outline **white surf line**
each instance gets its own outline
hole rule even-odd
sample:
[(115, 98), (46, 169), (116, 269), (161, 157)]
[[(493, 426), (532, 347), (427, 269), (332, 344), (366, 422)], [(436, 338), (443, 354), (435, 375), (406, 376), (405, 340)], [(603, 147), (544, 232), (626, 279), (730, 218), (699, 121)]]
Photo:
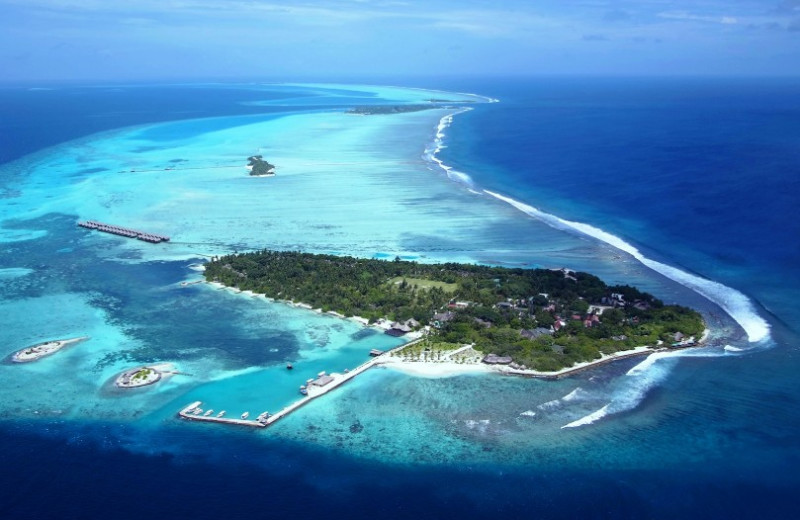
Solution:
[(592, 424), (596, 422), (609, 414), (608, 410), (610, 405), (608, 404), (598, 410), (584, 417), (561, 427), (561, 429), (570, 428), (574, 428), (578, 427)]
[(470, 176), (464, 173), (453, 169), (453, 167), (446, 165), (438, 156), (439, 152), (447, 146), (444, 144), (445, 130), (452, 124), (454, 116), (473, 110), (473, 107), (465, 107), (456, 111), (441, 118), (437, 128), (435, 137), (432, 143), (432, 147), (427, 147), (424, 152), (424, 157), (433, 162), (442, 170), (449, 179), (466, 185), (473, 193), (479, 193), (473, 190), (475, 186)]
[[(720, 306), (735, 321), (744, 329), (751, 343), (767, 339), (770, 333), (770, 325), (757, 312), (750, 299), (739, 291), (714, 281), (702, 278), (644, 256), (637, 248), (620, 238), (601, 229), (584, 223), (566, 220), (510, 198), (488, 190), (482, 191), (557, 229), (573, 231), (601, 241), (629, 254), (645, 266), (694, 291)], [(452, 180), (466, 185), (472, 192), (479, 194), (473, 181), (469, 175), (455, 170), (438, 158), (438, 154), (444, 147), (445, 130), (452, 124), (454, 116), (473, 109), (467, 107), (445, 116), (440, 120), (432, 148), (425, 149), (425, 156), (439, 167)]]
[(574, 231), (593, 238), (629, 254), (645, 266), (680, 284), (693, 290), (718, 305), (745, 330), (750, 342), (758, 342), (769, 337), (770, 325), (758, 314), (749, 298), (737, 290), (726, 286), (720, 283), (691, 274), (674, 267), (651, 259), (643, 255), (637, 248), (618, 237), (588, 224), (566, 220), (510, 198), (487, 190), (482, 190), (487, 194), (509, 204), (519, 210), (557, 229)]
[(610, 401), (599, 409), (581, 418), (564, 425), (561, 429), (575, 428), (592, 424), (608, 416), (632, 410), (639, 405), (651, 389), (666, 379), (672, 369), (672, 364), (659, 361), (681, 357), (684, 351), (669, 351), (651, 354), (644, 360), (629, 370), (621, 381), (620, 386), (613, 390)]

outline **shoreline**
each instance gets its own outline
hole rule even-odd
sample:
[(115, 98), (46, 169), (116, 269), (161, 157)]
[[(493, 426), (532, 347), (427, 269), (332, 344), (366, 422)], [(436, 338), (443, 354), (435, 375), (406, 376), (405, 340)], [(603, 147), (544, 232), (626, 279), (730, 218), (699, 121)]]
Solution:
[[(506, 365), (489, 365), (482, 362), (426, 361), (407, 361), (383, 355), (377, 358), (373, 366), (381, 366), (418, 377), (447, 377), (466, 374), (494, 374), (551, 380), (558, 380), (615, 361), (653, 354), (703, 347), (711, 331), (706, 327), (701, 337), (690, 345), (675, 347), (658, 346), (660, 347), (642, 346), (609, 354), (604, 354), (598, 359), (583, 362), (552, 372), (544, 372), (528, 369), (514, 369)], [(367, 328), (372, 328), (385, 332), (389, 327), (390, 322), (384, 318), (373, 324), (369, 324), (365, 318), (357, 316), (348, 317), (333, 311), (323, 313), (321, 309), (315, 309), (308, 304), (270, 298), (261, 293), (240, 290), (223, 284), (204, 280), (204, 283), (214, 287), (218, 290), (227, 290), (235, 294), (252, 297), (263, 297), (271, 303), (280, 303), (319, 314), (324, 314), (341, 319), (356, 322)], [(407, 333), (403, 338), (409, 339), (404, 344), (391, 350), (401, 353), (407, 347), (424, 337), (424, 330)], [(449, 352), (448, 357), (455, 352)]]
[[(315, 308), (307, 303), (272, 298), (267, 296), (263, 293), (256, 293), (250, 290), (240, 290), (215, 281), (209, 281), (204, 279), (199, 282), (210, 286), (217, 290), (226, 290), (232, 293), (252, 298), (261, 298), (270, 303), (280, 303), (294, 308), (309, 311), (321, 315), (325, 315), (357, 323), (361, 325), (365, 328), (372, 328), (384, 332), (391, 327), (391, 322), (384, 318), (374, 323), (370, 324), (368, 319), (358, 316), (346, 316), (334, 311), (323, 312), (321, 308)], [(413, 332), (403, 336), (409, 338), (408, 343), (416, 340), (420, 338), (420, 332)]]
[(599, 359), (581, 363), (553, 372), (542, 372), (533, 370), (513, 369), (507, 366), (489, 365), (482, 362), (473, 362), (459, 363), (451, 361), (440, 362), (426, 361), (406, 361), (395, 358), (388, 358), (380, 360), (377, 365), (418, 377), (447, 377), (470, 374), (492, 374), (551, 380), (555, 380), (570, 376), (615, 361), (677, 349), (653, 349), (649, 347), (636, 347), (636, 348), (604, 356)]
[(706, 347), (705, 343), (711, 331), (706, 327), (701, 338), (692, 344), (676, 347), (658, 347), (642, 346), (602, 356), (598, 359), (579, 363), (553, 372), (544, 372), (527, 369), (514, 369), (504, 365), (489, 365), (482, 362), (465, 362), (459, 363), (451, 361), (407, 361), (389, 357), (385, 358), (380, 358), (377, 364), (392, 369), (411, 375), (422, 377), (445, 377), (475, 373), (493, 374), (552, 380), (557, 380), (616, 361), (659, 353)]
[(63, 349), (64, 347), (82, 342), (89, 339), (89, 336), (73, 338), (59, 340), (52, 340), (43, 342), (20, 350), (14, 353), (11, 357), (11, 361), (15, 363), (24, 363), (33, 362), (56, 353)]
[(145, 365), (126, 370), (119, 374), (114, 380), (114, 385), (116, 388), (125, 389), (139, 388), (155, 384), (170, 376), (178, 373), (173, 364), (169, 363), (162, 363), (151, 365)]

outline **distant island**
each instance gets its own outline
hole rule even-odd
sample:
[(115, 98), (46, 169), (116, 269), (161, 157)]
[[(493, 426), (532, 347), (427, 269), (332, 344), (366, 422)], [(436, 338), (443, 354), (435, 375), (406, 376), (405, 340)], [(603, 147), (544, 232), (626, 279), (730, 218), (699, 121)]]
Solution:
[(469, 345), (483, 356), (484, 363), (510, 365), (515, 368), (554, 372), (579, 363), (592, 362), (638, 347), (690, 347), (704, 331), (705, 325), (700, 313), (682, 306), (665, 304), (651, 295), (628, 285), (610, 286), (591, 274), (563, 269), (514, 269), (454, 263), (424, 264), (396, 259), (392, 261), (264, 250), (215, 258), (206, 267), (204, 274), (207, 280), (348, 317), (357, 315), (373, 325), (387, 319), (393, 321), (387, 332), (396, 335), (422, 330), (426, 332), (423, 342), (413, 346), (419, 352), (455, 351)]
[(461, 104), (468, 103), (475, 103), (475, 100), (470, 99), (460, 100), (453, 100), (433, 98), (428, 98), (430, 99), (425, 100), (431, 103), (457, 103)]
[(256, 155), (254, 156), (248, 157), (248, 164), (247, 166), (250, 171), (251, 176), (275, 176), (275, 165), (272, 164), (264, 160), (262, 155)]
[(346, 111), (347, 114), (366, 115), (370, 115), (393, 114), (414, 112), (433, 109), (448, 108), (440, 105), (426, 104), (415, 104), (411, 105), (374, 106), (360, 106), (352, 108)]

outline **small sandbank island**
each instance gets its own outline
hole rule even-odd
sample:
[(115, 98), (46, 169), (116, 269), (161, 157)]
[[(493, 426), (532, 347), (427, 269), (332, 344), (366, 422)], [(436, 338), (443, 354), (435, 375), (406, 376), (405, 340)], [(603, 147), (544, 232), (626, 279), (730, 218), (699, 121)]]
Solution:
[(205, 280), (345, 317), (355, 317), (367, 324), (382, 326), (388, 334), (423, 338), (406, 349), (395, 352), (391, 363), (417, 363), (471, 366), (478, 371), (490, 367), (505, 374), (558, 376), (614, 360), (661, 350), (697, 346), (705, 336), (705, 325), (700, 313), (680, 305), (668, 305), (649, 294), (627, 285), (609, 286), (592, 274), (563, 269), (515, 269), (454, 263), (426, 264), (399, 260), (360, 259), (351, 257), (267, 250), (213, 258), (204, 271)]
[(261, 177), (268, 177), (275, 176), (275, 165), (274, 165), (263, 159), (263, 155), (257, 155), (248, 157), (248, 163), (247, 167), (250, 176)]
[(13, 362), (19, 363), (23, 363), (36, 361), (44, 357), (49, 356), (59, 351), (69, 345), (73, 345), (89, 339), (89, 336), (58, 340), (50, 340), (21, 350), (13, 354), (11, 358)]
[(163, 364), (143, 366), (137, 367), (123, 372), (116, 378), (114, 383), (116, 387), (125, 389), (142, 387), (154, 384), (160, 381), (164, 377), (178, 373), (173, 365), (169, 363), (163, 363)]

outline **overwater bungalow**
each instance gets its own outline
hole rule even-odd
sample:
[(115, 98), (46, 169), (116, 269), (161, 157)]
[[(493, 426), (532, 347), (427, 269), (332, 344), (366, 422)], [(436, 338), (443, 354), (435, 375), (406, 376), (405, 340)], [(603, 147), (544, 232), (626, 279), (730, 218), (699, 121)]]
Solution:
[(483, 358), (482, 362), (487, 364), (491, 364), (495, 365), (500, 364), (510, 364), (513, 360), (510, 356), (499, 356), (495, 354), (489, 354)]
[(84, 221), (78, 222), (78, 226), (83, 227), (87, 229), (99, 231), (129, 238), (133, 238), (152, 243), (168, 242), (171, 237), (118, 226), (92, 221)]

